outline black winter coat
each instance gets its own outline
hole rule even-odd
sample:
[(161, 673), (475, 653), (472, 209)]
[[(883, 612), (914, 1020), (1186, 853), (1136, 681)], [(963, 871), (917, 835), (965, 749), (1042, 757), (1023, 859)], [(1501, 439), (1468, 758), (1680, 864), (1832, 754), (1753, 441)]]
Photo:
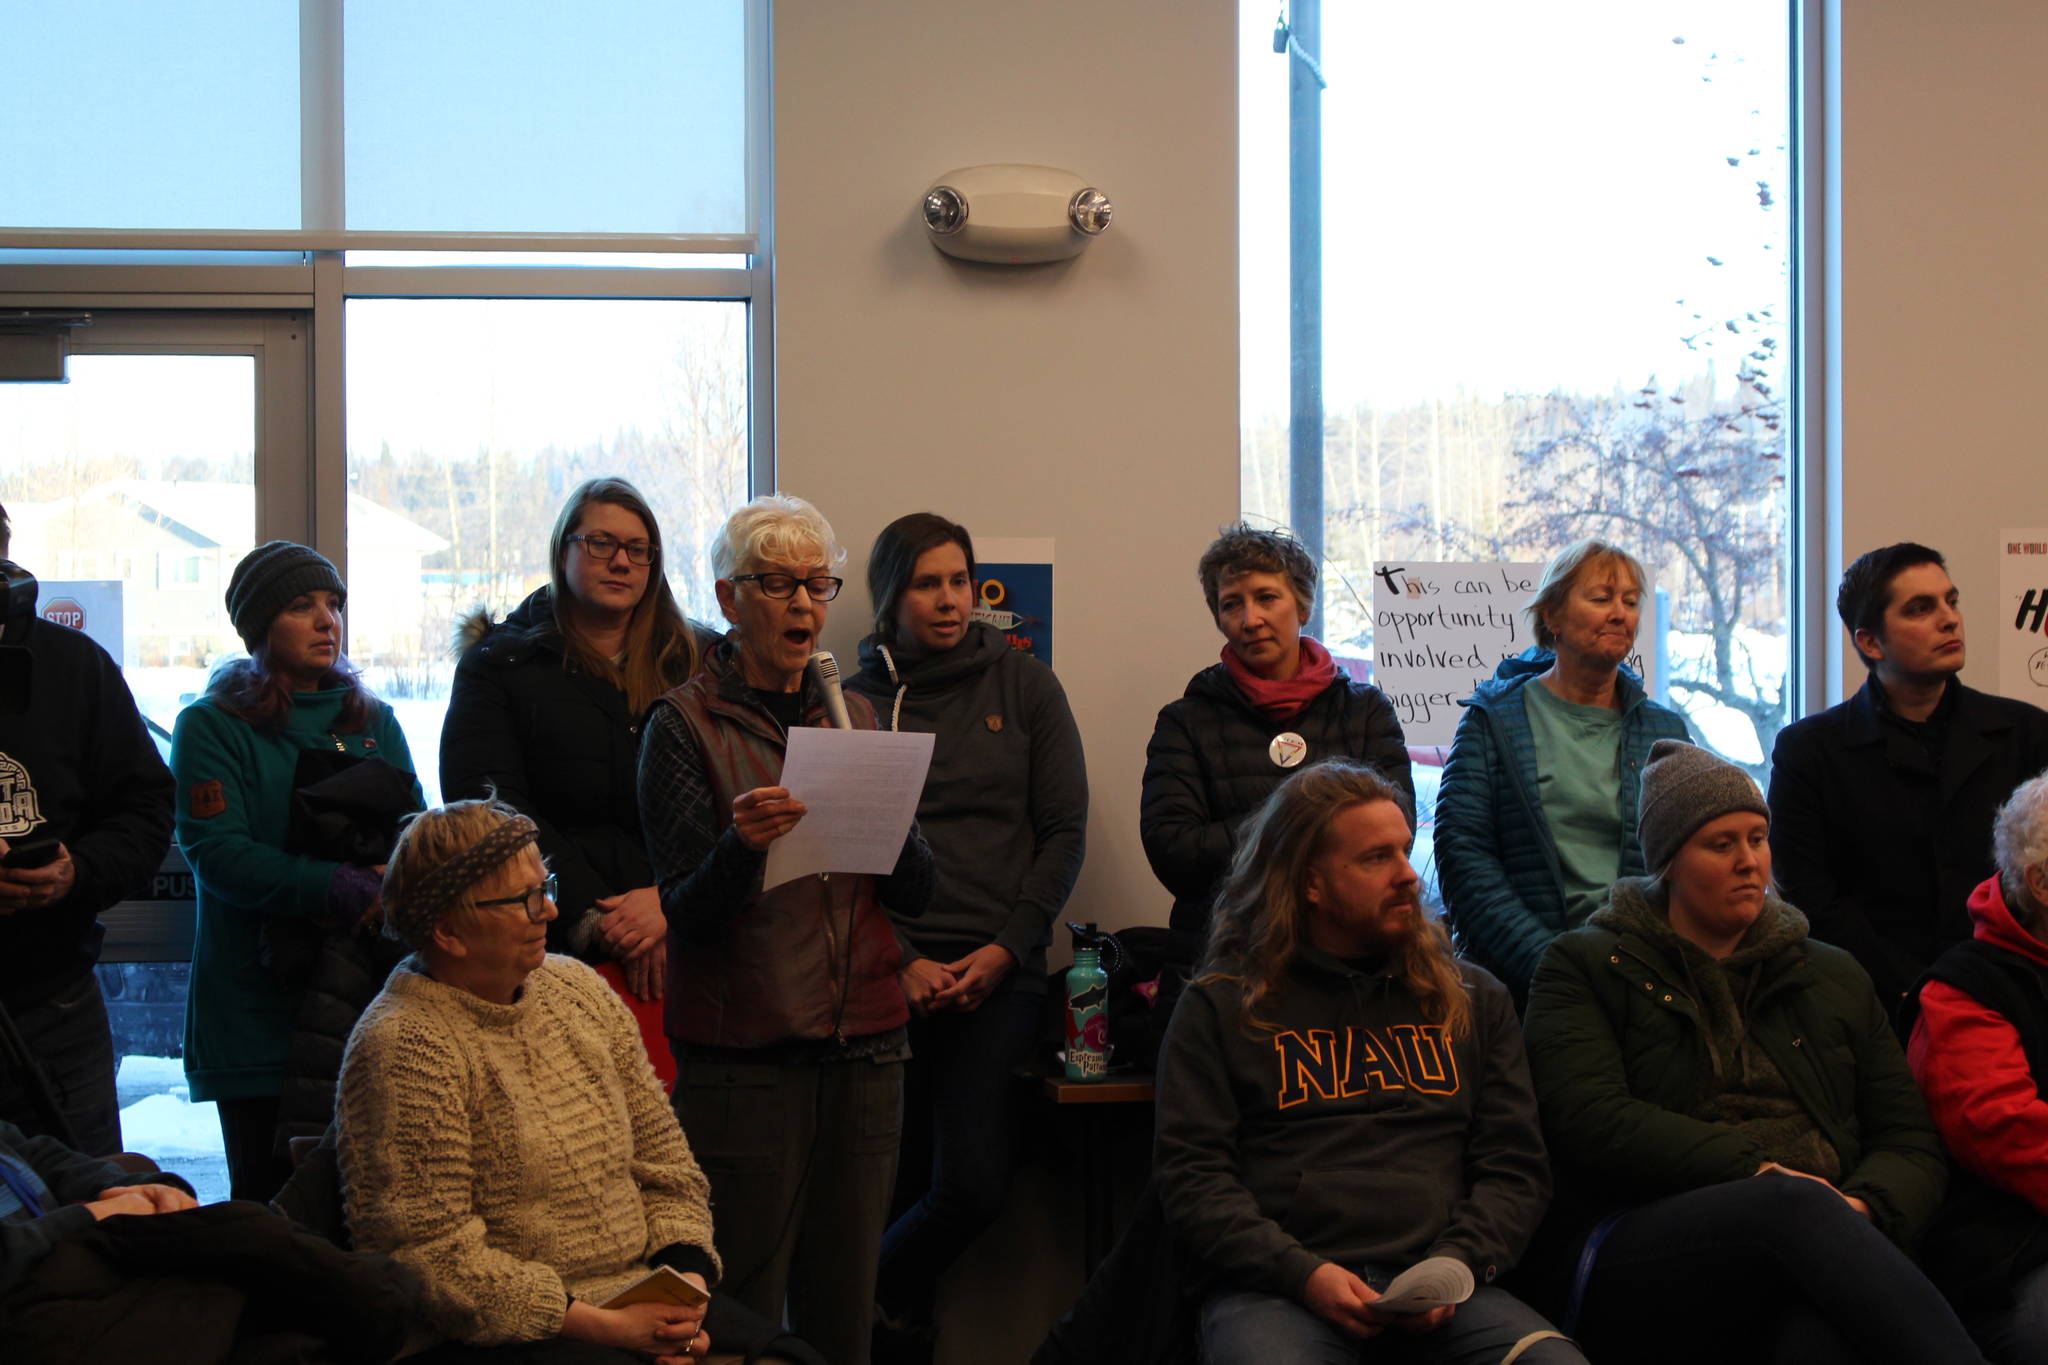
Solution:
[(169, 1214), (108, 1219), (63, 1242), (0, 1303), (10, 1363), (118, 1361), (133, 1365), (320, 1361), (369, 1365), (390, 1359), (401, 1346), (419, 1295), (411, 1275), (385, 1258), (340, 1251), (258, 1203), (234, 1201)]
[(2048, 713), (2027, 703), (1975, 691), (1956, 681), (1944, 701), (1946, 734), (1937, 771), (1917, 742), (1882, 712), (1876, 676), (1845, 702), (1789, 726), (1776, 738), (1770, 794), (1772, 852), (1783, 897), (1807, 914), (1815, 937), (1848, 949), (1871, 976), (1886, 1007), (1892, 1008), (1945, 947), (1971, 938), (1968, 897), (1994, 870), (1990, 832), (1995, 811), (2019, 784), (2048, 768)]
[(335, 929), (322, 934), (317, 958), (298, 1004), (283, 1070), (274, 1143), (276, 1157), (288, 1163), (290, 1139), (321, 1136), (333, 1120), (342, 1060), (356, 1020), (381, 991), (392, 967), (411, 951), (405, 946), (378, 933)]
[(560, 881), (559, 917), (548, 926), (549, 948), (593, 962), (604, 959), (591, 939), (587, 913), (599, 898), (654, 884), (635, 791), (643, 716), (632, 714), (625, 694), (605, 680), (589, 676), (567, 657), (553, 616), (550, 587), (542, 587), (494, 627), (481, 614), (464, 623), (471, 643), (458, 664), (441, 739), (440, 772), (444, 800), (482, 797), (488, 787), (539, 825), (539, 847)]
[[(1154, 874), (1175, 897), (1169, 924), (1197, 952), (1206, 939), (1213, 898), (1235, 851), (1239, 826), (1291, 772), (1307, 764), (1342, 756), (1370, 765), (1406, 794), (1412, 820), (1414, 786), (1404, 737), (1394, 708), (1377, 688), (1341, 675), (1300, 713), (1284, 724), (1268, 720), (1239, 690), (1221, 662), (1196, 673), (1182, 698), (1161, 709), (1148, 747), (1141, 801), (1141, 837)], [(1306, 754), (1296, 767), (1278, 767), (1268, 751), (1273, 738), (1290, 731), (1306, 741)]]

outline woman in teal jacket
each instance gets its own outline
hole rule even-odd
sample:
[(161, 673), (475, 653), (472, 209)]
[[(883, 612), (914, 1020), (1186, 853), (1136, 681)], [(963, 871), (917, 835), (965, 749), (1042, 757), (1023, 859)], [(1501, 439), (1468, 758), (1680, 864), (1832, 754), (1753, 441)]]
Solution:
[(1444, 772), (1435, 814), (1435, 855), (1446, 912), (1462, 954), (1491, 969), (1521, 1002), (1542, 952), (1554, 936), (1585, 921), (1615, 879), (1645, 873), (1634, 824), (1641, 768), (1656, 740), (1687, 738), (1685, 719), (1649, 697), (1623, 663), (1634, 646), (1647, 579), (1640, 563), (1620, 547), (1588, 539), (1553, 557), (1525, 614), (1537, 647), (1505, 662), (1462, 703), (1465, 708)]
[[(184, 1038), (184, 1063), (193, 1099), (217, 1104), (234, 1197), (269, 1200), (290, 1173), (272, 1143), (286, 1058), (301, 990), (282, 974), (265, 924), (284, 921), (330, 929), (362, 925), (377, 898), (381, 870), (286, 852), (296, 773), (302, 752), (318, 749), (385, 761), (409, 775), (413, 768), (405, 738), (388, 705), (370, 696), (340, 651), (344, 586), (331, 562), (305, 546), (274, 540), (250, 552), (236, 567), (226, 595), (229, 616), (250, 654), (217, 668), (205, 695), (178, 716), (170, 760), (178, 791), (177, 840), (195, 875), (198, 908)], [(413, 805), (424, 804), (415, 780)]]
[(1528, 1052), (1558, 1188), (1549, 1232), (1566, 1243), (1550, 1260), (1578, 1272), (1566, 1321), (1594, 1359), (1950, 1362), (1982, 1361), (1957, 1318), (1906, 1254), (1940, 1203), (1947, 1177), (1941, 1148), (1870, 979), (1846, 952), (1808, 939), (1805, 918), (1771, 892), (1768, 807), (1744, 772), (1698, 748), (1668, 740), (1657, 743), (1643, 777), (1639, 824), (1644, 855), (1659, 875), (1616, 882), (1607, 906), (1551, 944), (1534, 979), (1527, 1015)]

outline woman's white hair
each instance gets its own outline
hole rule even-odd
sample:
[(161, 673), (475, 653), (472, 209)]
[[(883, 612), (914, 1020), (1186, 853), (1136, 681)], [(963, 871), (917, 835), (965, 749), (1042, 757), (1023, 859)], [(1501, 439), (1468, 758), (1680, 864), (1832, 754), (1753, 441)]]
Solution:
[(1995, 816), (1993, 831), (1994, 855), (2009, 902), (2017, 899), (2026, 903), (2025, 908), (2037, 914), (2048, 910), (2048, 906), (2036, 905), (2027, 889), (2026, 875), (2027, 869), (2048, 867), (2048, 771), (2019, 785)]
[(737, 573), (755, 571), (763, 564), (805, 567), (819, 562), (836, 569), (844, 563), (847, 554), (839, 544), (830, 525), (812, 504), (798, 497), (779, 493), (760, 496), (732, 512), (711, 548), (714, 577), (727, 580)]

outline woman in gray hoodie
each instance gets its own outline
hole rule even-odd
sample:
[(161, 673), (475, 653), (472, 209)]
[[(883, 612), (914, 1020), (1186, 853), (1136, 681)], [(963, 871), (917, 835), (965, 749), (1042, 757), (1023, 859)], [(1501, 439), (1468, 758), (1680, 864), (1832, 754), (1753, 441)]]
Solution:
[(1010, 1073), (1029, 1054), (1046, 990), (1045, 945), (1082, 866), (1088, 791), (1081, 740), (1063, 691), (1049, 667), (1010, 646), (1001, 632), (970, 619), (976, 593), (973, 547), (968, 530), (933, 513), (900, 517), (878, 535), (867, 568), (876, 629), (860, 646), (861, 670), (849, 686), (872, 699), (883, 728), (936, 735), (932, 764), (917, 816), (936, 857), (937, 890), (923, 917), (897, 924), (905, 960), (899, 974), (913, 1011), (904, 1154), (877, 1287), (876, 1361), (930, 1359), (934, 1287), (940, 1274), (998, 1214), (1016, 1157)]

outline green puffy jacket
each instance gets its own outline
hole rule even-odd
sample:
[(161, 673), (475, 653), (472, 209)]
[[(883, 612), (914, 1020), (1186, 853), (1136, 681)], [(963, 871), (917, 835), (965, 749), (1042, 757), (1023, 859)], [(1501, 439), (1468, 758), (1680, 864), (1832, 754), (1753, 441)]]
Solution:
[[(1753, 1175), (1764, 1160), (1743, 1132), (1691, 1116), (1714, 1090), (1713, 1065), (1688, 973), (1671, 946), (1634, 927), (1615, 903), (1649, 904), (1654, 883), (1646, 879), (1617, 884), (1614, 903), (1549, 946), (1535, 976), (1524, 1026), (1536, 1091), (1561, 1197), (1587, 1213), (1631, 1206), (1684, 1191)], [(1744, 1013), (1749, 1037), (1777, 1069), (1842, 1159), (1841, 1190), (1868, 1202), (1878, 1227), (1909, 1249), (1941, 1202), (1948, 1176), (1942, 1150), (1900, 1047), (1866, 973), (1846, 951), (1805, 938), (1803, 916), (1773, 897), (1764, 913), (1796, 920), (1794, 941), (1759, 963)]]

